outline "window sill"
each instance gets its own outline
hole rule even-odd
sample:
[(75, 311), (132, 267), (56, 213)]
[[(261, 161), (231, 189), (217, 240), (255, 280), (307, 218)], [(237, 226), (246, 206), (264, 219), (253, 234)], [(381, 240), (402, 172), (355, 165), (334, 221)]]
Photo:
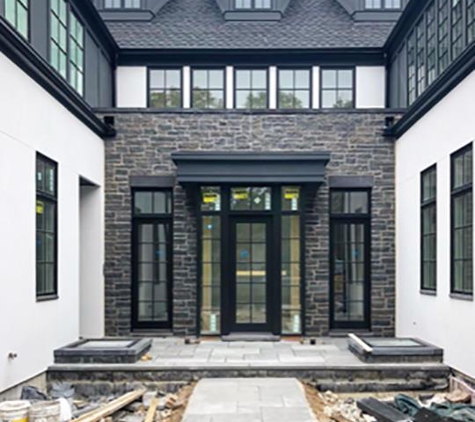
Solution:
[(438, 291), (434, 290), (421, 289), (420, 292), (421, 295), (433, 296), (437, 296), (437, 292)]
[(49, 301), (58, 300), (59, 299), (59, 295), (55, 294), (50, 294), (52, 295), (37, 296), (36, 299), (37, 302), (45, 302)]
[(459, 300), (468, 301), (474, 301), (474, 296), (471, 294), (454, 293), (450, 293), (450, 298)]

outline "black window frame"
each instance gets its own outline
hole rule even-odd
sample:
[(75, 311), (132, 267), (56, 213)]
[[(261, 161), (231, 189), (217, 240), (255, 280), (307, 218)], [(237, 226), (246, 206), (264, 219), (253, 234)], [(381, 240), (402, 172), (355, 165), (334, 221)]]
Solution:
[[(455, 298), (461, 297), (473, 299), (474, 282), (473, 271), (473, 144), (471, 143), (452, 153), (450, 159), (450, 187), (451, 189), (450, 220), (450, 286), (451, 296)], [(463, 258), (456, 261), (467, 261), (472, 275), (471, 284), (471, 290), (463, 290), (456, 288), (455, 273), (455, 230), (465, 230), (469, 228), (471, 232), (472, 250), (472, 254), (469, 259)], [(471, 155), (472, 165), (470, 169), (471, 173), (471, 181), (459, 186), (455, 186), (455, 172), (456, 174), (455, 160), (469, 152)], [(455, 227), (455, 200), (463, 196), (470, 196), (470, 202), (471, 206), (469, 219), (470, 224), (460, 227)]]
[[(58, 289), (58, 204), (59, 200), (58, 185), (58, 163), (38, 152), (37, 151), (35, 162), (35, 190), (36, 194), (35, 205), (36, 209), (35, 216), (36, 217), (35, 221), (36, 257), (35, 261), (36, 267), (35, 277), (36, 281), (36, 301), (44, 301), (55, 300), (59, 298)], [(38, 234), (45, 234), (45, 230), (39, 230), (37, 221), (38, 207), (38, 201), (42, 201), (43, 203), (47, 203), (52, 206), (54, 211), (53, 220), (54, 239), (53, 240), (53, 290), (51, 291), (40, 292), (38, 282), (39, 276), (38, 245)], [(54, 169), (54, 195), (38, 188), (38, 183), (39, 163), (50, 166)], [(51, 262), (43, 261), (41, 263), (51, 265)]]
[[(152, 89), (151, 85), (152, 79), (152, 73), (155, 71), (179, 71), (180, 76), (179, 78), (180, 82), (180, 86), (179, 90), (175, 88), (170, 89), (166, 88), (166, 78), (165, 80), (165, 85), (163, 88), (164, 91), (180, 91), (180, 103), (178, 107), (153, 107), (154, 108), (164, 110), (176, 110), (183, 109), (184, 105), (184, 75), (183, 68), (178, 66), (169, 66), (167, 67), (152, 67), (148, 68), (147, 73), (147, 107), (152, 108)], [(166, 77), (166, 72), (164, 76)]]
[(112, 0), (119, 3), (119, 6), (107, 6), (106, 4), (107, 0), (103, 0), (103, 9), (108, 10), (123, 10), (121, 9), (130, 10), (138, 10), (143, 8), (143, 2), (142, 0), (138, 0), (139, 4), (138, 6), (126, 6), (126, 1), (128, 0)]
[[(320, 69), (319, 79), (320, 83), (319, 92), (319, 103), (321, 109), (332, 110), (350, 110), (356, 108), (356, 66), (340, 66), (336, 67), (326, 66), (321, 66)], [(324, 107), (323, 102), (323, 91), (334, 91), (338, 94), (339, 91), (349, 91), (349, 88), (340, 88), (338, 85), (338, 71), (348, 71), (348, 70), (352, 72), (352, 85), (351, 89), (352, 93), (352, 103), (351, 107)], [(325, 88), (323, 84), (323, 75), (325, 71), (337, 71), (336, 78), (336, 88)]]
[[(234, 109), (241, 110), (264, 110), (269, 109), (270, 92), (269, 73), (269, 69), (266, 67), (234, 67), (233, 101)], [(266, 96), (266, 103), (264, 107), (256, 107), (245, 108), (237, 106), (237, 93), (240, 91), (248, 91), (252, 93), (255, 91), (262, 91), (261, 89), (253, 88), (252, 85), (252, 71), (263, 71), (267, 74), (265, 78), (266, 84), (265, 90)], [(251, 88), (237, 88), (237, 75), (239, 71), (251, 71)]]
[[(420, 203), (421, 207), (420, 220), (420, 266), (421, 264), (420, 273), (421, 277), (420, 284), (421, 293), (428, 292), (433, 293), (437, 293), (437, 209), (437, 165), (435, 164), (421, 172), (420, 183), (420, 190), (421, 198)], [(435, 215), (435, 226), (433, 232), (425, 233), (424, 229), (426, 216), (432, 210)], [(434, 257), (431, 259), (426, 259), (425, 246), (425, 240), (432, 237), (434, 252)], [(430, 285), (425, 283), (426, 277), (425, 264), (429, 264), (434, 266), (433, 271), (434, 278), (432, 283)], [(433, 188), (435, 189), (434, 195), (429, 197), (425, 196), (425, 179), (429, 177), (429, 183), (434, 182)], [(432, 181), (430, 177), (434, 178)]]
[[(227, 99), (227, 73), (225, 67), (214, 66), (193, 66), (190, 71), (191, 83), (191, 99), (190, 104), (192, 109), (215, 110), (221, 110), (226, 109)], [(195, 91), (201, 91), (209, 93), (211, 91), (218, 91), (218, 89), (214, 89), (209, 87), (209, 71), (223, 71), (223, 85), (222, 89), (223, 97), (223, 107), (209, 107), (209, 94), (207, 100), (207, 104), (208, 106), (204, 108), (200, 107), (195, 107)], [(195, 89), (194, 84), (194, 71), (204, 71), (208, 72), (207, 77), (208, 80), (206, 89)]]
[[(313, 105), (313, 88), (312, 67), (277, 67), (277, 109), (288, 110), (305, 110), (312, 109)], [(308, 92), (308, 107), (294, 107), (290, 108), (286, 107), (282, 107), (280, 97), (280, 91), (292, 91), (293, 95), (297, 92)], [(293, 71), (293, 89), (281, 89), (280, 84), (281, 75), (279, 73), (283, 71)], [(308, 88), (295, 88), (295, 82), (296, 76), (294, 73), (298, 71), (307, 71), (309, 76), (309, 81)], [(295, 96), (292, 101), (295, 105)]]
[[(131, 324), (132, 330), (151, 329), (162, 329), (171, 330), (173, 327), (173, 302), (174, 268), (174, 192), (173, 187), (160, 188), (134, 187), (131, 190), (132, 242), (132, 284), (131, 301), (132, 301)], [(139, 245), (139, 228), (140, 224), (161, 224), (169, 226), (169, 231), (170, 240), (167, 246), (167, 312), (169, 318), (167, 322), (153, 321), (140, 321), (139, 314), (139, 284), (138, 280), (139, 268), (139, 253), (138, 249)], [(135, 213), (136, 194), (139, 192), (148, 192), (152, 193), (162, 192), (167, 194), (170, 201), (170, 209), (165, 210), (167, 212)], [(154, 201), (152, 196), (152, 202)]]
[(269, 7), (257, 7), (256, 5), (257, 1), (265, 1), (263, 0), (248, 0), (251, 6), (247, 7), (241, 7), (237, 6), (237, 1), (239, 0), (233, 0), (233, 9), (239, 11), (251, 11), (249, 10), (265, 11), (272, 10), (273, 8), (273, 4), (274, 0), (268, 0), (269, 2)]
[[(15, 22), (13, 22), (7, 18), (6, 10), (7, 10), (6, 0), (2, 0), (4, 1), (0, 1), (0, 13), (3, 12), (3, 15), (6, 22), (18, 32), (21, 36), (27, 40), (30, 40), (31, 32), (31, 21), (30, 4), (30, 0), (24, 0), (26, 3), (26, 7), (21, 0), (11, 0), (14, 1), (15, 17)], [(26, 10), (26, 34), (21, 31), (19, 27), (18, 16), (18, 7), (21, 7)]]

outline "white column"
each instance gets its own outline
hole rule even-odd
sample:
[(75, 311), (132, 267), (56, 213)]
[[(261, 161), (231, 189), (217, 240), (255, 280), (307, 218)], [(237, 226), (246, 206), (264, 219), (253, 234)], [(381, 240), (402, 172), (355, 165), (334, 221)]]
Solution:
[(275, 66), (270, 66), (269, 69), (269, 108), (272, 109), (276, 109), (277, 107), (277, 67)]
[(317, 66), (313, 66), (312, 69), (312, 109), (316, 109), (320, 108), (320, 68)]
[(191, 108), (191, 68), (188, 66), (184, 66), (183, 69), (183, 109), (187, 109)]
[(226, 108), (229, 109), (233, 109), (234, 107), (234, 70), (233, 66), (227, 66), (226, 69)]

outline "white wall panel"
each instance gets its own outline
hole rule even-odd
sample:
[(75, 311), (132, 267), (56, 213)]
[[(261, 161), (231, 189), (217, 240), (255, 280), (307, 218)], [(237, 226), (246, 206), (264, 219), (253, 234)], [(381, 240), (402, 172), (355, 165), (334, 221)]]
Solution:
[(116, 84), (117, 88), (116, 97), (116, 105), (120, 108), (143, 108), (147, 107), (147, 67), (118, 67), (116, 71)]
[(386, 72), (384, 66), (374, 66), (370, 67), (356, 67), (356, 108), (385, 108), (386, 86)]

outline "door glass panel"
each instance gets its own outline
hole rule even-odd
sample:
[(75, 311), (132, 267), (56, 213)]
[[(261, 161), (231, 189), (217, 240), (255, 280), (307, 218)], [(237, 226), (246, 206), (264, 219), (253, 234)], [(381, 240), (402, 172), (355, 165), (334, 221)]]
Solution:
[(235, 275), (236, 285), (236, 324), (263, 324), (267, 322), (267, 299), (266, 295), (267, 283), (267, 259), (266, 252), (267, 248), (266, 223), (236, 223), (236, 271)]
[(333, 232), (332, 269), (333, 274), (334, 306), (334, 318), (335, 322), (365, 322), (365, 317), (364, 307), (365, 301), (365, 293), (367, 282), (365, 251), (367, 247), (365, 244), (365, 223), (334, 222), (332, 228)]

